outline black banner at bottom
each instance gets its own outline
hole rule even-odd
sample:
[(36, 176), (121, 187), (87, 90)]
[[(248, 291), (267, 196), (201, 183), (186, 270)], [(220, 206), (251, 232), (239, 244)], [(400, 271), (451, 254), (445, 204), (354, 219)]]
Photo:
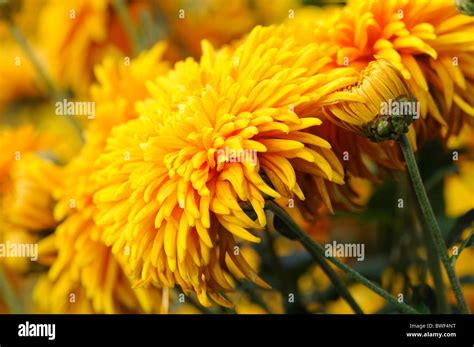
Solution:
[(474, 346), (474, 315), (369, 315), (365, 316), (345, 315), (200, 315), (0, 315), (0, 347), (29, 346), (114, 345), (123, 345), (128, 344), (132, 346), (174, 344), (179, 346), (188, 342), (195, 344), (216, 344), (221, 346), (231, 342), (251, 345), (260, 339), (267, 345), (276, 340), (280, 346), (284, 341), (293, 341), (293, 344), (310, 344), (315, 346), (340, 345), (344, 343), (381, 346), (421, 346), (425, 345), (454, 346)]

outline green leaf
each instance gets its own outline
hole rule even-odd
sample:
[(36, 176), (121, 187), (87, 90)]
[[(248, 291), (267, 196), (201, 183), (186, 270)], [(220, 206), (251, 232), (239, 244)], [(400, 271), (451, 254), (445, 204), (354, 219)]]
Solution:
[(472, 209), (466, 213), (458, 218), (453, 226), (450, 230), (447, 239), (447, 244), (449, 248), (456, 243), (459, 242), (463, 232), (468, 228), (473, 226), (474, 218), (474, 209)]

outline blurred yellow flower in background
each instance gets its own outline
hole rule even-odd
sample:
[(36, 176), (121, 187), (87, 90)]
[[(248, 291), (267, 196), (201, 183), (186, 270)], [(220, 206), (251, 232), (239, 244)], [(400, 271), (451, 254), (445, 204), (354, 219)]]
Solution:
[[(20, 47), (11, 32), (9, 23), (13, 22), (26, 34), (30, 37), (34, 36), (37, 28), (38, 19), (37, 14), (44, 4), (45, 0), (40, 0), (32, 2), (27, 6), (23, 6), (23, 2), (19, 1), (8, 1), (0, 5), (0, 12), (4, 12), (5, 17), (0, 16), (0, 40), (2, 43), (2, 48), (0, 51), (0, 84), (0, 111), (2, 111), (9, 103), (29, 98), (34, 98), (44, 95), (44, 86), (39, 83), (37, 79), (36, 73), (31, 62)], [(42, 51), (41, 45), (34, 44), (35, 51)]]
[(59, 168), (48, 160), (40, 157), (35, 154), (27, 153), (20, 159), (10, 173), (12, 184), (11, 190), (4, 193), (3, 200), (3, 209), (10, 222), (31, 230), (38, 230), (52, 228), (56, 224), (52, 213), (54, 204), (52, 195), (54, 190), (60, 183)]
[(48, 69), (56, 85), (62, 89), (71, 89), (76, 95), (84, 97), (88, 95), (88, 89), (93, 80), (93, 65), (100, 62), (106, 54), (116, 54), (118, 50), (123, 54), (131, 54), (130, 42), (126, 33), (116, 15), (111, 9), (111, 2), (107, 0), (72, 0), (67, 2), (58, 0), (48, 0), (39, 13), (38, 36), (42, 38), (42, 46), (45, 52)]
[(459, 173), (447, 176), (445, 180), (445, 192), (446, 214), (449, 216), (457, 217), (465, 213), (474, 208), (474, 183), (472, 179), (474, 172), (474, 160), (463, 160), (459, 162)]
[[(0, 65), (0, 90), (3, 90), (0, 94), (0, 109), (5, 108), (8, 103), (26, 98), (35, 98), (43, 93), (42, 88), (38, 86), (36, 79), (36, 73), (31, 63), (27, 58), (19, 47), (14, 43), (2, 43), (2, 48), (0, 52), (0, 61), (3, 61)], [(4, 39), (0, 37), (0, 41)]]
[[(25, 244), (30, 245), (36, 244), (39, 238), (38, 232), (43, 229), (54, 227), (55, 223), (52, 217), (52, 195), (58, 178), (54, 170), (48, 170), (53, 167), (49, 160), (42, 157), (40, 153), (46, 153), (55, 143), (54, 139), (46, 134), (37, 131), (28, 125), (14, 127), (1, 126), (0, 131), (0, 147), (2, 151), (0, 162), (0, 242), (3, 247), (3, 253), (7, 251), (9, 245)], [(4, 254), (0, 258), (0, 271), (4, 277), (8, 279), (16, 293), (23, 290), (25, 281), (22, 276), (28, 273), (33, 267), (36, 260), (34, 254), (30, 254), (30, 257), (10, 256)], [(1, 298), (8, 299), (7, 294), (3, 293)], [(13, 310), (8, 306), (4, 309)]]
[(451, 217), (458, 217), (474, 208), (474, 182), (472, 178), (474, 177), (474, 128), (465, 126), (458, 136), (452, 136), (447, 143), (448, 148), (452, 150), (452, 157), (454, 161), (458, 166), (458, 172), (446, 176), (444, 183), (444, 190), (445, 210), (447, 215)]
[[(367, 288), (360, 284), (353, 284), (349, 289), (350, 293), (359, 304), (364, 312), (368, 314), (376, 312), (384, 306), (384, 300), (379, 296)], [(338, 314), (349, 314), (353, 312), (349, 305), (341, 298), (334, 302), (330, 303), (327, 308), (327, 313)]]
[(201, 40), (205, 39), (210, 41), (214, 46), (218, 47), (240, 38), (246, 34), (255, 26), (259, 24), (267, 25), (280, 22), (293, 13), (301, 6), (298, 0), (274, 0), (270, 7), (267, 0), (238, 0), (230, 2), (223, 0), (206, 0), (198, 2), (191, 0), (165, 0), (159, 2), (158, 6), (165, 16), (164, 26), (169, 26), (169, 43), (179, 51), (178, 55), (190, 55), (197, 58), (201, 55)]
[[(456, 263), (456, 272), (460, 278), (462, 285), (462, 289), (466, 298), (467, 303), (472, 311), (474, 308), (474, 284), (469, 281), (469, 278), (474, 275), (474, 270), (472, 266), (474, 259), (474, 250), (471, 248), (466, 248), (459, 256)], [(450, 302), (455, 303), (455, 298), (452, 292), (450, 292), (448, 297)], [(473, 233), (474, 229), (472, 226), (468, 233)]]
[(54, 145), (53, 139), (47, 135), (38, 133), (30, 125), (16, 128), (1, 128), (0, 144), (4, 153), (0, 162), (0, 193), (1, 219), (29, 230), (38, 230), (53, 227), (55, 223), (52, 217), (52, 210), (53, 206), (52, 195), (54, 190), (57, 186), (59, 178), (53, 164), (47, 159), (41, 158), (40, 153)]

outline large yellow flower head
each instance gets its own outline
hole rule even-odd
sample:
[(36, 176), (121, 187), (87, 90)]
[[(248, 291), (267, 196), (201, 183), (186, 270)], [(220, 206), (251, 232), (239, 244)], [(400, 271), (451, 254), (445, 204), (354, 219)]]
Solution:
[[(95, 68), (98, 83), (91, 87), (92, 99), (97, 105), (95, 117), (87, 127), (85, 133), (86, 142), (79, 155), (64, 167), (61, 173), (63, 180), (55, 195), (58, 201), (55, 210), (55, 219), (60, 222), (53, 237), (43, 240), (41, 246), (42, 256), (52, 258), (50, 270), (37, 287), (37, 303), (45, 302), (43, 296), (46, 291), (50, 291), (49, 300), (45, 306), (39, 306), (39, 310), (51, 312), (74, 312), (89, 311), (97, 313), (136, 312), (159, 312), (161, 303), (160, 294), (155, 290), (141, 289), (133, 290), (119, 259), (111, 253), (111, 249), (102, 242), (102, 230), (93, 222), (97, 207), (91, 202), (94, 191), (94, 162), (103, 150), (106, 138), (113, 127), (138, 116), (133, 107), (134, 102), (146, 98), (149, 94), (144, 86), (146, 81), (166, 72), (168, 68), (161, 60), (164, 49), (163, 43), (158, 43), (153, 48), (130, 61), (124, 57), (108, 58), (100, 65)], [(74, 301), (68, 300), (72, 293)]]
[(105, 241), (120, 253), (129, 248), (128, 264), (138, 284), (153, 283), (159, 287), (179, 285), (185, 292), (196, 291), (202, 304), (208, 305), (207, 292), (216, 302), (223, 302), (218, 292), (229, 290), (225, 260), (230, 259), (249, 279), (264, 285), (236, 250), (235, 237), (252, 242), (261, 240), (248, 230), (265, 228), (266, 222), (264, 208), (265, 198), (305, 199), (297, 176), (307, 174), (318, 179), (343, 183), (342, 167), (330, 149), (330, 144), (322, 138), (308, 133), (306, 129), (320, 125), (322, 121), (313, 117), (300, 118), (295, 111), (301, 104), (310, 103), (316, 108), (332, 92), (355, 83), (357, 77), (351, 68), (334, 69), (324, 73), (320, 72), (330, 62), (315, 43), (300, 44), (292, 31), (285, 26), (254, 29), (238, 48), (215, 51), (209, 43), (203, 42), (203, 55), (199, 65), (190, 60), (180, 63), (166, 78), (151, 85), (153, 99), (141, 104), (142, 117), (117, 129), (109, 139), (106, 151), (98, 161), (102, 169), (98, 174), (99, 190), (93, 198), (100, 211), (97, 222), (105, 227)]
[[(414, 147), (429, 137), (445, 137), (458, 132), (462, 124), (472, 121), (473, 104), (472, 91), (472, 42), (473, 19), (457, 12), (452, 1), (373, 1), (350, 1), (345, 7), (326, 8), (297, 16), (287, 25), (303, 25), (313, 29), (309, 39), (304, 31), (300, 38), (328, 45), (327, 55), (333, 58), (334, 66), (350, 66), (362, 72), (360, 84), (371, 85), (371, 93), (380, 94), (377, 99), (370, 99), (360, 93), (356, 85), (343, 91), (347, 95), (351, 94), (354, 98), (332, 107), (338, 115), (327, 111), (333, 124), (324, 121), (322, 126), (311, 131), (316, 134), (324, 133), (338, 158), (342, 158), (344, 169), (348, 176), (368, 177), (375, 182), (388, 170), (403, 169), (404, 165), (398, 146), (392, 140), (374, 144), (366, 136), (380, 140), (387, 137), (374, 135), (378, 130), (395, 135), (393, 128), (381, 119), (382, 107), (378, 102), (385, 98), (386, 103), (401, 104), (400, 101), (418, 101), (416, 119), (410, 128), (408, 135)], [(393, 98), (394, 93), (386, 90), (387, 85), (380, 88), (368, 74), (374, 75), (373, 62), (383, 60), (389, 62), (402, 74), (392, 78), (392, 82), (397, 81), (395, 87), (405, 89), (406, 85), (399, 79), (402, 75), (414, 99), (407, 99), (395, 92), (400, 99)], [(394, 72), (390, 69), (379, 69), (379, 77)], [(373, 110), (364, 110), (363, 106), (372, 105)], [(356, 136), (352, 130), (365, 136)], [(368, 129), (369, 124), (378, 126)], [(389, 80), (384, 77), (384, 84)]]
[(314, 39), (319, 42), (329, 41), (337, 45), (336, 63), (341, 66), (352, 66), (360, 70), (365, 69), (370, 62), (378, 58), (384, 58), (391, 62), (402, 74), (420, 104), (420, 115), (423, 120), (427, 118), (427, 122), (416, 122), (417, 130), (421, 136), (443, 136), (458, 132), (463, 123), (470, 121), (474, 115), (473, 80), (472, 68), (474, 45), (474, 18), (458, 13), (453, 1), (411, 1), (407, 0), (381, 1), (365, 1), (351, 1), (345, 7), (335, 14), (333, 19), (316, 26), (314, 33)]

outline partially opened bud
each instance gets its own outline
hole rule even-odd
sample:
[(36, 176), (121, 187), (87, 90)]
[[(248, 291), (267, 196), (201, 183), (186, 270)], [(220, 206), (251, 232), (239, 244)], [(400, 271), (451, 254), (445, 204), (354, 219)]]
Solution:
[(407, 132), (409, 124), (419, 115), (419, 107), (416, 99), (412, 96), (402, 75), (390, 62), (384, 59), (379, 59), (369, 63), (368, 67), (361, 71), (359, 81), (355, 84), (333, 94), (330, 99), (336, 101), (324, 107), (323, 111), (326, 116), (336, 124), (353, 131), (376, 142), (388, 140), (396, 140), (403, 133)]

